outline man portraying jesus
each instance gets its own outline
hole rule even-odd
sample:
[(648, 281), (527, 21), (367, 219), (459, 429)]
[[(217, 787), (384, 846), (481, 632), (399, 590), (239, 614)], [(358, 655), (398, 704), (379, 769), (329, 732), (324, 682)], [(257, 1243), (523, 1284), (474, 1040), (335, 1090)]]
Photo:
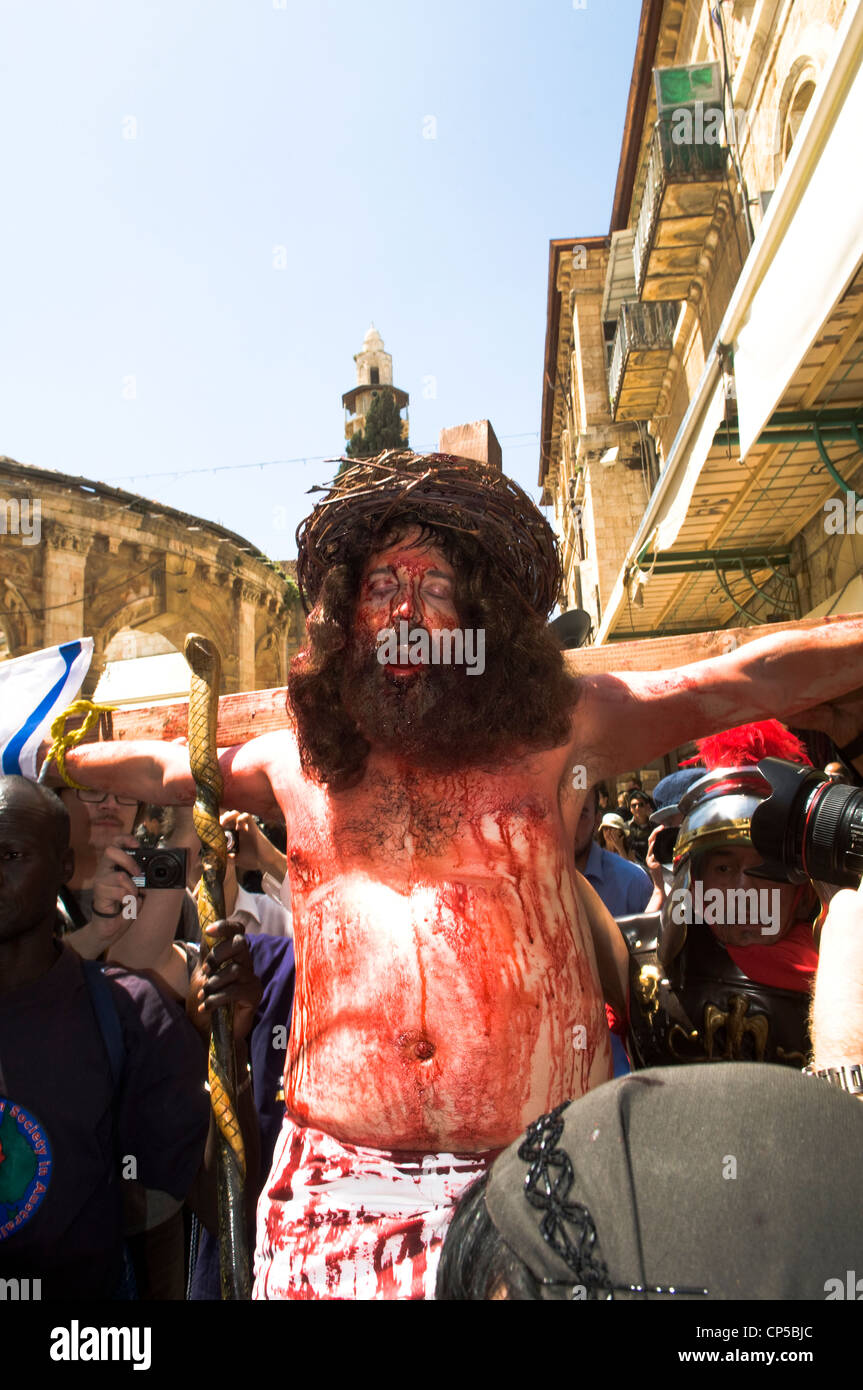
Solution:
[[(537, 1116), (611, 1078), (605, 999), (625, 1012), (626, 949), (574, 865), (573, 844), (585, 788), (704, 734), (752, 719), (795, 715), (863, 686), (863, 623), (848, 622), (760, 639), (731, 654), (666, 672), (572, 677), (544, 624), (557, 599), (561, 576), (553, 534), (538, 509), (513, 482), (471, 461), (401, 453), (348, 467), (298, 531), (298, 580), (310, 608), (308, 648), (295, 659), (288, 682), (292, 726), (222, 751), (225, 805), (286, 822), (288, 871), (294, 920), (297, 986), (285, 1072), (286, 1120), (259, 1206), (255, 1293), (258, 1298), (431, 1297), (438, 1250), (453, 1203), (463, 1188)], [(195, 795), (185, 749), (172, 743), (93, 744), (68, 755), (70, 773), (85, 784), (159, 804), (189, 803)], [(456, 662), (422, 665), (394, 634), (410, 630), (483, 634), (485, 667), (480, 674)]]

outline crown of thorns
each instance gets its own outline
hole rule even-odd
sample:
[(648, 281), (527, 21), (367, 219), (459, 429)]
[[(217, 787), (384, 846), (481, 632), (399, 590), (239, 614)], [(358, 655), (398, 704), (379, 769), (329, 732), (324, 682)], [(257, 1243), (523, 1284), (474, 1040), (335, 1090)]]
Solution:
[(497, 564), (504, 578), (540, 616), (546, 617), (556, 602), (563, 577), (554, 533), (534, 503), (516, 483), (480, 462), (443, 454), (418, 455), (407, 451), (388, 451), (375, 459), (354, 463), (335, 478), (328, 488), (311, 488), (328, 494), (297, 529), (297, 580), (306, 613), (317, 600), (327, 571), (355, 550), (359, 531), (371, 542), (405, 517), (424, 525), (471, 536)]

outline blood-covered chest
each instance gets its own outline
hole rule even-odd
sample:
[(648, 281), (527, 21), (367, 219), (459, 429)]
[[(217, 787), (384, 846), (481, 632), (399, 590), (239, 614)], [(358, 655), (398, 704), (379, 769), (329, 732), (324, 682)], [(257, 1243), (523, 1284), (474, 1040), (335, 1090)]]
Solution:
[(440, 866), (484, 875), (517, 867), (521, 870), (537, 855), (547, 859), (561, 844), (562, 826), (554, 794), (526, 779), (474, 773), (441, 777), (414, 773), (396, 778), (371, 770), (359, 787), (333, 796), (316, 788), (305, 806), (301, 831), (288, 846), (289, 871), (299, 879), (299, 886), (311, 887), (331, 876), (334, 869), (378, 868), (384, 877)]

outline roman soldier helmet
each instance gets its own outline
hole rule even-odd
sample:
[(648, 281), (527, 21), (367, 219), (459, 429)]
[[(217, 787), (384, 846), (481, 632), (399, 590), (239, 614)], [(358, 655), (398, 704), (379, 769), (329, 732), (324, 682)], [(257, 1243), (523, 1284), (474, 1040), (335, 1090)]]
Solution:
[(673, 919), (672, 908), (682, 889), (691, 894), (693, 881), (700, 877), (703, 858), (708, 852), (719, 849), (752, 848), (751, 819), (756, 807), (771, 794), (771, 787), (756, 765), (764, 757), (774, 757), (812, 766), (803, 743), (776, 719), (743, 725), (699, 741), (697, 758), (707, 770), (684, 794), (678, 808), (682, 816), (674, 848), (672, 884), (662, 912), (659, 953), (665, 966), (677, 956), (686, 939), (686, 925)]

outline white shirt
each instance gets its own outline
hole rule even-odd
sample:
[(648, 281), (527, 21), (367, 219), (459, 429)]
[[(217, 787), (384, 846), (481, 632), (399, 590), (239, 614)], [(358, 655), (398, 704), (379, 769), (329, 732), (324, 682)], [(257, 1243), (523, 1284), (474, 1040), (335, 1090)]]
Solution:
[(292, 916), (291, 912), (282, 902), (276, 901), (269, 895), (248, 892), (239, 886), (235, 906), (228, 920), (242, 925), (246, 931), (257, 932), (274, 936), (293, 937)]

